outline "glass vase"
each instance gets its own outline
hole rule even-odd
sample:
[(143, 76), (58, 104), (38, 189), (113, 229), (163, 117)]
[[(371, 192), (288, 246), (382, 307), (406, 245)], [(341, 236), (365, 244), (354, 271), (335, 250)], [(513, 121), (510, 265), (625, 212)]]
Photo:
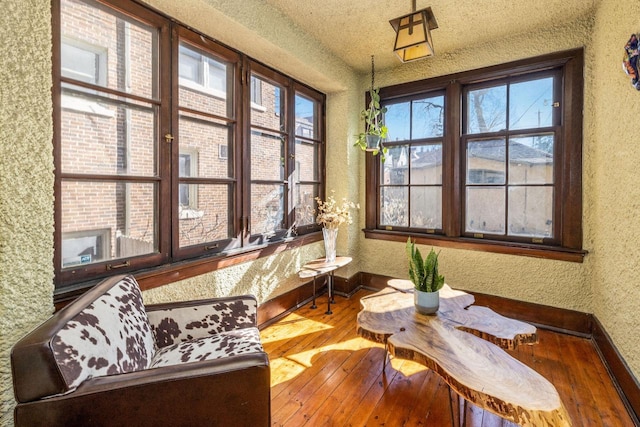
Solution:
[(325, 262), (330, 263), (335, 262), (336, 258), (336, 245), (338, 230), (337, 228), (323, 228), (323, 234), (325, 250)]

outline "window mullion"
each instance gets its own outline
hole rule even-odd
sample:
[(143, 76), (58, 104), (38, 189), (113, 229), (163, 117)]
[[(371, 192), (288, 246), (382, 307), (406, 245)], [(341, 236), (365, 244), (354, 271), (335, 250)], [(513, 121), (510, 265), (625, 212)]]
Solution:
[(505, 196), (504, 219), (504, 237), (509, 238), (509, 200), (510, 178), (510, 140), (511, 136), (510, 127), (510, 117), (511, 113), (510, 110), (511, 102), (510, 98), (511, 86), (510, 82), (506, 82), (506, 121), (505, 125), (506, 129), (505, 136), (505, 175), (504, 188)]
[(460, 236), (462, 219), (461, 187), (463, 183), (461, 176), (464, 165), (461, 161), (461, 153), (463, 152), (464, 142), (461, 137), (462, 122), (461, 105), (461, 86), (459, 82), (453, 81), (446, 87), (445, 104), (445, 132), (443, 142), (443, 231), (446, 236), (455, 237)]

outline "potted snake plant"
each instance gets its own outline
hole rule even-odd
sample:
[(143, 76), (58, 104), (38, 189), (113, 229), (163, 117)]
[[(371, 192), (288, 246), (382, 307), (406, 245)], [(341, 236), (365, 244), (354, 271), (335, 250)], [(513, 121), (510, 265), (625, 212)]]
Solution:
[(432, 315), (438, 312), (439, 305), (439, 290), (444, 286), (444, 276), (440, 275), (438, 271), (438, 254), (432, 249), (424, 259), (418, 248), (408, 238), (406, 246), (407, 255), (409, 260), (409, 275), (410, 279), (414, 285), (414, 302), (416, 310), (422, 314)]

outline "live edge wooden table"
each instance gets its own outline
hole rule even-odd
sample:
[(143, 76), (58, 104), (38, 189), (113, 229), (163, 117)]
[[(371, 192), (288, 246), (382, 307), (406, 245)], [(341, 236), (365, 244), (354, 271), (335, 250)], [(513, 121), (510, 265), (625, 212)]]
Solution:
[(327, 262), (325, 258), (318, 259), (305, 263), (299, 272), (299, 278), (313, 278), (313, 300), (311, 308), (316, 308), (315, 300), (316, 296), (316, 279), (318, 276), (327, 275), (328, 279), (327, 284), (328, 295), (327, 310), (325, 314), (332, 314), (330, 303), (335, 303), (333, 296), (334, 278), (334, 271), (348, 264), (352, 261), (352, 257), (337, 256), (334, 262)]
[(475, 302), (473, 296), (445, 285), (440, 292), (440, 308), (436, 315), (429, 316), (417, 313), (414, 308), (413, 285), (409, 280), (393, 280), (388, 281), (389, 287), (361, 299), (362, 310), (357, 316), (357, 330), (359, 335), (367, 339), (385, 344), (387, 351), (396, 357), (415, 361), (438, 373), (451, 389), (468, 401), (503, 418), (524, 426), (571, 426), (571, 421), (554, 386), (538, 373), (508, 354), (504, 349), (514, 349), (517, 345), (537, 343), (536, 328), (526, 323), (504, 317), (485, 307), (471, 305)]

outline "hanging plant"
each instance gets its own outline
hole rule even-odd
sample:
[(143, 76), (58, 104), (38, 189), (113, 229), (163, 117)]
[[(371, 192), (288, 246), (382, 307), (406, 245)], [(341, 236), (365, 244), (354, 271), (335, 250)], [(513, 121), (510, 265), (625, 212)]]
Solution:
[(374, 58), (372, 54), (372, 73), (369, 107), (361, 111), (361, 118), (365, 123), (365, 131), (359, 134), (356, 142), (353, 146), (358, 146), (364, 151), (370, 151), (374, 155), (381, 154), (381, 160), (384, 162), (388, 149), (381, 143), (387, 138), (388, 128), (384, 124), (384, 114), (387, 110), (386, 107), (381, 109), (379, 89), (374, 87)]

